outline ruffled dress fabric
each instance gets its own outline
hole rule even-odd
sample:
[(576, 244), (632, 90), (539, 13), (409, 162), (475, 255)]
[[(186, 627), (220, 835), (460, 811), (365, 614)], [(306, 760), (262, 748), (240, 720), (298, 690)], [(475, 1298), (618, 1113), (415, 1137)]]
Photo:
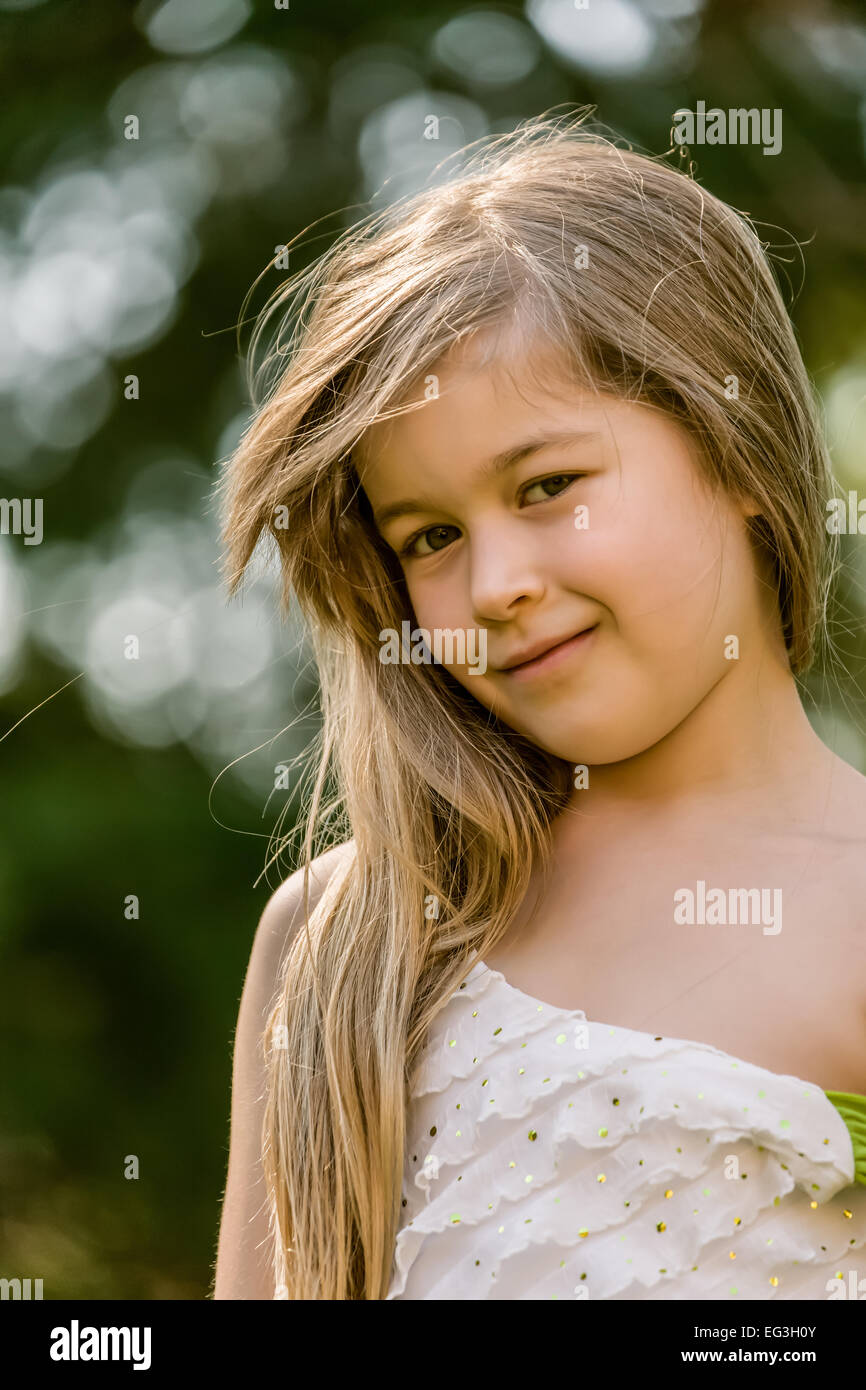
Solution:
[(560, 1010), (524, 994), (478, 960), (464, 982), (433, 1022), (409, 1106), (402, 1216), (387, 1299), (645, 1299), (678, 1300), (825, 1299), (850, 1296), (851, 1270), (866, 1272), (866, 1187), (855, 1185), (855, 1152), (846, 1122), (819, 1086), (751, 1064), (706, 1045), (588, 1021), (582, 1011)]

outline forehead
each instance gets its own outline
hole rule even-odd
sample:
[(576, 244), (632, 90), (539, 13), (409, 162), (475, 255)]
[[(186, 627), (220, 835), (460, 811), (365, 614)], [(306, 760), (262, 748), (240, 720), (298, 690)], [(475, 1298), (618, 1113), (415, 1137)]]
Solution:
[(591, 412), (595, 423), (613, 403), (613, 398), (579, 385), (564, 355), (546, 344), (503, 348), (501, 336), (491, 342), (490, 337), (457, 346), (420, 373), (382, 417), (367, 428), (353, 449), (353, 459), (362, 478), (384, 477), (390, 461), (411, 461), (420, 466), (458, 450), (462, 459), (486, 458), (514, 444), (529, 424), (574, 425)]

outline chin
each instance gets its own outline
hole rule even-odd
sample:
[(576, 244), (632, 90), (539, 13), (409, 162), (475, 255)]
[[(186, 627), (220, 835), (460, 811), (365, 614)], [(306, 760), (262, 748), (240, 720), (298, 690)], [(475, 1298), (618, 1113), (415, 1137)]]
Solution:
[(569, 764), (590, 766), (617, 763), (636, 756), (651, 747), (657, 740), (648, 736), (641, 738), (639, 734), (629, 739), (623, 738), (621, 729), (615, 727), (590, 731), (586, 727), (551, 730), (549, 723), (543, 730), (511, 723), (513, 727), (539, 747)]

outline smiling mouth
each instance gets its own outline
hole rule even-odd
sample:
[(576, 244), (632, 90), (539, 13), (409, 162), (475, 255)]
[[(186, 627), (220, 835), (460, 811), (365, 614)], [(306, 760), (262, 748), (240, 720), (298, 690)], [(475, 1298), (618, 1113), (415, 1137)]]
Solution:
[(597, 623), (552, 647), (535, 658), (508, 668), (503, 668), (500, 674), (515, 679), (530, 678), (536, 674), (552, 669), (585, 647), (597, 629)]

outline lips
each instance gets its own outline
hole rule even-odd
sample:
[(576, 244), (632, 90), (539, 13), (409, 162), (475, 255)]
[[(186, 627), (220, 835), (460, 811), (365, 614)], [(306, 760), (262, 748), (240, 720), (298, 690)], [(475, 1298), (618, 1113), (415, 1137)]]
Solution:
[(595, 624), (554, 639), (540, 641), (533, 646), (529, 647), (499, 668), (504, 671), (517, 669), (534, 661), (586, 632), (590, 631)]

